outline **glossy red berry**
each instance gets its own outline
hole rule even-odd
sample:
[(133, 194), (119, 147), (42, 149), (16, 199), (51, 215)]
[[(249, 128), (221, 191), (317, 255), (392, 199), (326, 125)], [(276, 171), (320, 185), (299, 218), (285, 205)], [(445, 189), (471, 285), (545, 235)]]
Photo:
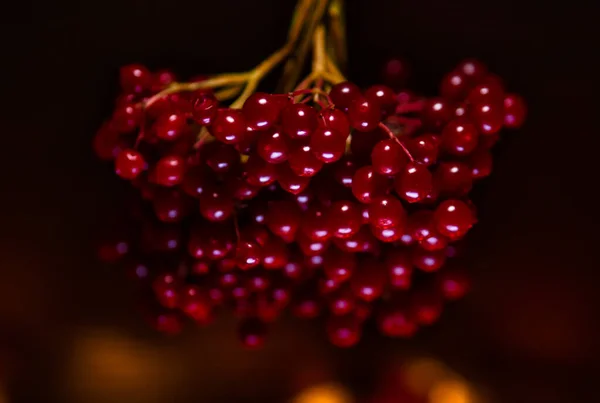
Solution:
[(233, 109), (219, 109), (216, 114), (209, 131), (219, 140), (227, 144), (235, 144), (241, 142), (246, 132), (247, 128), (247, 124), (241, 111)]
[(236, 265), (242, 270), (248, 270), (255, 267), (259, 265), (261, 261), (261, 249), (259, 245), (254, 242), (243, 241), (238, 244), (236, 251)]
[(352, 127), (358, 131), (367, 132), (374, 130), (378, 125), (381, 119), (381, 109), (378, 104), (363, 97), (360, 97), (353, 100), (348, 109), (348, 119)]
[(177, 81), (177, 77), (176, 77), (175, 73), (167, 69), (163, 69), (151, 74), (151, 88), (152, 92), (158, 92), (169, 86), (171, 84)]
[(379, 241), (375, 237), (368, 227), (364, 226), (352, 237), (342, 239), (338, 238), (333, 239), (334, 244), (341, 250), (351, 253), (366, 253), (377, 254), (380, 249)]
[(453, 109), (449, 103), (449, 102), (441, 98), (432, 98), (426, 102), (424, 107), (421, 113), (421, 117), (424, 125), (427, 129), (434, 130), (439, 130), (447, 124), (453, 116)]
[(456, 71), (462, 74), (468, 82), (472, 85), (479, 83), (487, 74), (487, 68), (484, 64), (479, 61), (475, 59), (466, 59), (459, 64), (456, 68)]
[(219, 188), (202, 194), (199, 198), (199, 207), (201, 215), (208, 220), (212, 222), (219, 222), (227, 220), (233, 213), (235, 206), (232, 195), (224, 188)]
[(157, 120), (154, 125), (154, 130), (157, 137), (163, 140), (172, 141), (178, 139), (183, 133), (186, 129), (187, 125), (186, 118), (185, 116), (179, 113), (171, 113), (169, 114), (161, 115)]
[(158, 219), (163, 222), (179, 222), (191, 212), (192, 208), (191, 198), (179, 191), (175, 191), (170, 189), (165, 192), (159, 192), (154, 198), (152, 202), (154, 211)]
[(270, 237), (264, 244), (262, 248), (262, 264), (265, 269), (279, 269), (283, 268), (287, 264), (289, 257), (289, 253), (288, 248), (284, 242), (280, 238), (274, 237)]
[(146, 67), (138, 64), (132, 64), (121, 67), (119, 74), (120, 76), (120, 82), (123, 92), (130, 93), (141, 93), (150, 89), (152, 81), (152, 75)]
[(419, 246), (423, 249), (430, 252), (445, 250), (448, 244), (448, 240), (443, 236), (438, 233), (435, 229), (431, 228), (428, 233), (424, 238), (419, 241)]
[(266, 161), (272, 164), (278, 164), (284, 162), (288, 159), (290, 151), (289, 141), (279, 128), (272, 128), (259, 134), (257, 146), (257, 153)]
[(385, 177), (376, 173), (372, 166), (364, 166), (357, 170), (352, 181), (352, 191), (357, 200), (362, 203), (370, 203), (375, 198), (385, 195), (389, 186), (389, 180)]
[(463, 195), (469, 192), (472, 186), (472, 179), (470, 169), (466, 164), (459, 162), (444, 162), (438, 166), (435, 172), (435, 178), (438, 182), (441, 191), (450, 194)]
[(309, 105), (301, 104), (290, 104), (281, 111), (281, 123), (283, 131), (289, 136), (294, 139), (299, 138), (309, 138), (318, 125), (318, 118), (316, 110)]
[(521, 96), (516, 94), (506, 94), (503, 101), (504, 107), (504, 126), (508, 128), (517, 128), (521, 127), (525, 120), (527, 112), (527, 108), (525, 102)]
[(442, 97), (446, 99), (455, 101), (464, 100), (468, 94), (471, 87), (469, 82), (462, 72), (458, 71), (454, 71), (447, 74), (442, 80), (440, 88), (440, 92)]
[(348, 82), (344, 82), (334, 85), (331, 89), (329, 95), (336, 108), (343, 110), (348, 110), (353, 101), (361, 96), (361, 92), (358, 86), (352, 83)]
[(226, 173), (235, 170), (240, 164), (240, 153), (232, 146), (221, 143), (222, 142), (213, 141), (203, 146), (201, 150), (201, 154), (207, 165), (216, 173)]
[(504, 98), (504, 90), (499, 79), (495, 79), (494, 76), (487, 75), (483, 81), (470, 91), (468, 98), (468, 102), (473, 105), (476, 105), (484, 103), (489, 103), (496, 104), (501, 103)]
[(329, 307), (330, 312), (334, 315), (345, 315), (350, 313), (354, 310), (356, 302), (356, 298), (350, 289), (347, 286), (343, 285), (332, 292), (327, 296)]
[(131, 149), (127, 149), (120, 152), (115, 161), (115, 171), (120, 177), (124, 179), (131, 180), (135, 179), (145, 168), (146, 164), (142, 156), (138, 151)]
[(203, 92), (196, 95), (192, 103), (192, 117), (196, 123), (203, 126), (207, 126), (211, 125), (214, 119), (217, 114), (219, 104), (217, 100), (212, 93), (208, 92)]
[(477, 147), (479, 134), (475, 125), (468, 120), (463, 118), (459, 118), (451, 121), (445, 126), (442, 132), (442, 144), (446, 152), (459, 156), (463, 156), (471, 153)]
[(424, 165), (429, 166), (437, 162), (439, 151), (439, 147), (441, 143), (441, 139), (439, 136), (432, 134), (424, 134), (422, 135), (406, 141), (406, 145), (414, 159)]
[(432, 190), (433, 184), (433, 177), (427, 167), (417, 162), (410, 162), (395, 178), (394, 185), (396, 193), (403, 199), (410, 203), (422, 202)]
[(435, 227), (440, 234), (451, 240), (456, 240), (461, 238), (465, 235), (475, 222), (475, 218), (472, 211), (464, 202), (457, 200), (446, 200), (439, 205), (435, 211), (434, 218)]
[(342, 252), (335, 248), (331, 248), (324, 254), (323, 267), (325, 275), (329, 278), (339, 283), (341, 283), (349, 279), (353, 274), (356, 268), (357, 264), (355, 255)]
[(272, 126), (278, 120), (281, 111), (280, 104), (276, 101), (272, 95), (260, 92), (258, 92), (251, 95), (244, 103), (242, 109), (247, 125), (250, 130), (264, 130)]
[(334, 109), (330, 108), (321, 111), (318, 121), (319, 127), (322, 127), (335, 130), (341, 134), (346, 138), (350, 135), (350, 124), (348, 120), (347, 116), (344, 112), (339, 109)]
[(500, 102), (491, 101), (489, 102), (485, 102), (474, 104), (471, 110), (471, 116), (477, 128), (482, 135), (489, 135), (497, 133), (502, 127), (504, 123), (504, 107), (501, 100)]
[(174, 186), (182, 182), (185, 172), (185, 162), (182, 157), (173, 155), (169, 156), (166, 156), (160, 159), (156, 164), (154, 174), (156, 183), (163, 186)]
[(384, 85), (375, 85), (368, 88), (364, 93), (364, 97), (371, 102), (378, 103), (382, 110), (385, 114), (389, 114), (393, 113), (395, 109), (398, 102), (396, 96), (395, 92), (389, 87)]
[(402, 250), (395, 249), (389, 251), (384, 261), (384, 267), (388, 274), (389, 282), (390, 286), (395, 289), (404, 290), (409, 289), (411, 285), (412, 274), (413, 270), (413, 265), (409, 256), (406, 252)]
[(401, 202), (396, 198), (392, 196), (385, 196), (374, 199), (369, 206), (369, 219), (371, 225), (380, 229), (387, 229), (391, 228), (400, 229), (406, 225), (406, 212), (403, 207)]
[(492, 170), (493, 162), (491, 153), (485, 149), (481, 149), (475, 151), (469, 158), (467, 161), (468, 167), (469, 165), (471, 171), (471, 175), (473, 179), (480, 179), (486, 177), (490, 175)]
[(389, 139), (378, 142), (373, 149), (371, 156), (372, 165), (376, 172), (380, 174), (389, 176), (394, 175), (402, 170), (409, 161), (408, 157), (400, 145), (395, 140)]
[(186, 171), (184, 178), (182, 182), (181, 187), (184, 192), (190, 196), (194, 197), (198, 197), (206, 191), (212, 190), (215, 185), (213, 180), (209, 176), (209, 171), (204, 167), (194, 167)]
[(281, 188), (285, 191), (294, 195), (300, 195), (308, 186), (310, 182), (310, 177), (305, 177), (299, 176), (286, 164), (280, 164), (278, 168), (277, 180)]
[(288, 243), (293, 241), (300, 225), (302, 213), (297, 204), (292, 201), (273, 201), (269, 203), (265, 221), (271, 232), (278, 236), (286, 242)]
[(370, 224), (370, 229), (373, 235), (379, 240), (386, 243), (390, 243), (398, 241), (402, 238), (403, 234), (403, 228), (397, 228), (393, 227), (387, 228), (381, 228), (371, 225)]
[(317, 128), (313, 133), (310, 142), (310, 147), (316, 158), (325, 163), (331, 163), (340, 159), (344, 153), (346, 144), (346, 136), (339, 132), (333, 129), (321, 128)]
[(121, 133), (127, 133), (131, 132), (139, 127), (143, 119), (143, 113), (139, 105), (131, 103), (131, 104), (116, 105), (110, 124), (116, 130)]
[(360, 267), (352, 277), (351, 282), (351, 287), (356, 297), (364, 301), (369, 302), (375, 301), (377, 299), (382, 295), (387, 282), (387, 276), (384, 267), (372, 258), (362, 263)]
[(308, 209), (304, 214), (301, 221), (300, 228), (301, 232), (308, 238), (315, 241), (326, 241), (332, 237), (332, 230), (327, 219), (327, 209), (323, 206), (316, 204)]
[(362, 223), (361, 210), (356, 204), (348, 201), (337, 201), (332, 204), (327, 213), (328, 224), (332, 231), (334, 237), (341, 238), (348, 238), (357, 233)]
[(317, 174), (322, 168), (324, 163), (316, 157), (310, 145), (303, 145), (292, 151), (289, 158), (289, 165), (293, 172), (300, 176), (307, 177), (311, 177)]
[(276, 181), (278, 172), (276, 165), (267, 162), (255, 154), (251, 154), (244, 166), (246, 173), (246, 179), (249, 184), (253, 186), (267, 186)]

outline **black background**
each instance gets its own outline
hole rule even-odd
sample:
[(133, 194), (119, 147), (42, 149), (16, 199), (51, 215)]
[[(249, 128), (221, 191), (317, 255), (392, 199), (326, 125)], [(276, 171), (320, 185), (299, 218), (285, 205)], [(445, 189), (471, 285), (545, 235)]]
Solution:
[[(369, 333), (358, 349), (340, 352), (327, 346), (316, 325), (287, 321), (273, 335), (273, 342), (264, 352), (245, 353), (234, 344), (231, 323), (225, 319), (207, 331), (190, 331), (178, 338), (165, 340), (147, 330), (132, 308), (132, 301), (118, 274), (95, 262), (92, 241), (120, 207), (123, 184), (111, 174), (111, 168), (95, 160), (90, 145), (95, 130), (109, 113), (117, 90), (117, 70), (122, 63), (141, 62), (153, 68), (170, 67), (184, 75), (249, 69), (283, 43), (294, 1), (109, 0), (81, 2), (21, 2), (1, 13), (2, 149), (0, 319), (0, 383), (12, 401), (145, 401), (141, 394), (88, 396), (71, 392), (80, 381), (69, 370), (79, 335), (90, 329), (116, 329), (153, 346), (185, 356), (192, 345), (198, 361), (185, 367), (197, 370), (199, 379), (181, 374), (177, 393), (162, 401), (280, 401), (290, 394), (282, 385), (295, 374), (294, 350), (320, 356), (342, 381), (362, 394), (375, 382), (388, 358), (399, 351), (433, 353), (475, 383), (484, 385), (499, 402), (588, 402), (600, 392), (587, 389), (592, 375), (600, 370), (596, 361), (598, 320), (597, 282), (599, 278), (596, 161), (598, 140), (597, 91), (592, 80), (598, 74), (596, 14), (591, 1), (555, 5), (540, 1), (348, 1), (350, 77), (364, 86), (375, 82), (383, 58), (397, 54), (412, 61), (414, 87), (432, 94), (442, 74), (464, 57), (477, 56), (507, 81), (509, 89), (521, 93), (528, 101), (531, 116), (523, 129), (506, 135), (495, 153), (495, 173), (478, 188), (475, 196), (480, 208), (480, 224), (471, 236), (469, 257), (476, 286), (467, 300), (452, 307), (441, 323), (412, 342), (393, 342)], [(207, 393), (204, 386), (221, 382), (237, 384)]]

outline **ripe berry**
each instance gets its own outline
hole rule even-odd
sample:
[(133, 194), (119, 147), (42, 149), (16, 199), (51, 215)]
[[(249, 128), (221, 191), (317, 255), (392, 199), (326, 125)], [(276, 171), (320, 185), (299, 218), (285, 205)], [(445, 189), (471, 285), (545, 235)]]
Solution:
[(332, 292), (327, 296), (329, 307), (330, 312), (334, 315), (344, 315), (348, 314), (354, 310), (356, 299), (354, 295), (350, 289), (346, 286), (341, 286), (341, 287)]
[(381, 333), (390, 337), (395, 337), (408, 338), (413, 336), (419, 328), (414, 321), (410, 312), (406, 308), (394, 306), (389, 306), (382, 310), (378, 318), (378, 327)]
[(266, 224), (271, 231), (273, 233), (288, 243), (293, 241), (300, 225), (301, 215), (302, 213), (297, 204), (291, 201), (271, 201), (269, 205), (265, 219)]
[(110, 124), (116, 130), (121, 133), (127, 133), (131, 132), (139, 127), (143, 119), (143, 113), (139, 105), (135, 104), (124, 104), (122, 105), (118, 105), (115, 109)]
[(229, 109), (227, 108), (218, 110), (210, 127), (210, 132), (219, 140), (227, 144), (235, 144), (240, 142), (246, 132), (247, 124), (241, 110)]
[(212, 170), (217, 173), (224, 173), (232, 171), (240, 165), (240, 153), (232, 146), (221, 143), (222, 142), (213, 141), (203, 146), (200, 150), (201, 156)]
[(164, 89), (173, 83), (177, 81), (177, 78), (173, 72), (167, 69), (163, 69), (151, 74), (151, 92), (158, 92)]
[(280, 269), (284, 267), (287, 263), (289, 258), (289, 253), (288, 249), (286, 245), (280, 238), (274, 237), (270, 237), (264, 244), (262, 248), (262, 264), (265, 269)]
[(351, 126), (358, 131), (367, 132), (375, 129), (378, 125), (381, 119), (381, 109), (378, 104), (363, 97), (360, 97), (353, 100), (348, 109), (348, 118)]
[(373, 200), (369, 207), (369, 219), (371, 225), (380, 229), (385, 229), (394, 228), (398, 230), (406, 225), (406, 213), (400, 201), (392, 196), (384, 196)]
[(462, 74), (471, 85), (477, 84), (481, 80), (484, 78), (487, 73), (487, 69), (485, 65), (479, 61), (474, 59), (466, 59), (457, 66), (456, 71)]
[(131, 180), (135, 179), (144, 169), (146, 164), (142, 156), (138, 151), (131, 149), (127, 149), (120, 152), (115, 161), (115, 171), (120, 177), (124, 179)]
[(389, 243), (399, 241), (403, 235), (403, 228), (398, 228), (392, 227), (383, 229), (372, 225), (371, 224), (370, 229), (373, 235), (379, 240), (383, 242)]
[(144, 66), (136, 64), (131, 64), (121, 67), (119, 75), (120, 75), (120, 82), (123, 92), (128, 93), (141, 93), (146, 91), (151, 88), (152, 76), (149, 70)]
[(219, 104), (217, 100), (212, 93), (208, 92), (203, 92), (198, 94), (197, 94), (195, 98), (192, 103), (192, 117), (196, 123), (203, 126), (207, 126), (211, 125), (214, 119), (217, 114)]
[(227, 220), (233, 212), (235, 207), (234, 201), (232, 195), (224, 188), (218, 188), (211, 191), (203, 193), (199, 198), (199, 206), (201, 215), (208, 220), (212, 222), (218, 222)]
[(329, 278), (339, 283), (341, 283), (349, 279), (355, 271), (357, 263), (355, 255), (342, 252), (335, 248), (330, 248), (324, 255), (323, 267), (325, 275)]
[(356, 234), (351, 237), (342, 239), (338, 238), (333, 239), (334, 243), (340, 250), (351, 253), (367, 253), (376, 254), (379, 252), (380, 246), (378, 241), (368, 227), (364, 226)]
[(475, 151), (469, 158), (467, 161), (468, 167), (469, 165), (471, 171), (471, 175), (473, 179), (480, 179), (489, 176), (492, 170), (493, 163), (491, 154), (488, 150), (484, 149), (480, 149)]
[(174, 274), (170, 273), (166, 273), (158, 276), (153, 282), (153, 290), (158, 301), (162, 305), (167, 308), (175, 308), (178, 303), (178, 295), (181, 284)]
[(197, 285), (185, 285), (179, 293), (179, 298), (178, 305), (181, 310), (196, 321), (204, 321), (209, 318), (211, 311), (211, 305), (210, 300), (206, 292), (202, 291)]
[(277, 178), (277, 169), (276, 165), (268, 163), (258, 156), (252, 153), (244, 165), (246, 173), (246, 179), (249, 184), (255, 186), (267, 186), (273, 183)]
[(267, 328), (263, 322), (256, 318), (246, 318), (238, 326), (238, 336), (240, 341), (245, 348), (252, 349), (257, 349), (263, 346), (266, 338)]
[(395, 92), (389, 87), (384, 85), (374, 85), (367, 89), (364, 94), (365, 98), (371, 102), (378, 103), (381, 108), (385, 114), (389, 114), (393, 113), (395, 109), (397, 104), (397, 100)]
[(474, 105), (485, 103), (492, 103), (494, 104), (501, 103), (504, 98), (504, 90), (499, 79), (495, 79), (494, 76), (487, 75), (483, 81), (470, 91), (468, 98), (468, 102)]
[(161, 115), (157, 120), (154, 125), (155, 134), (159, 138), (163, 140), (172, 141), (177, 139), (182, 135), (186, 128), (187, 124), (185, 116), (179, 113), (173, 113), (169, 114)]
[(315, 204), (308, 209), (304, 214), (300, 226), (300, 231), (311, 240), (316, 241), (326, 241), (332, 237), (332, 230), (327, 219), (327, 210), (322, 206)]
[(358, 343), (361, 337), (361, 326), (358, 319), (351, 315), (345, 316), (333, 316), (328, 319), (327, 326), (327, 333), (329, 341), (335, 346), (345, 348), (351, 347)]
[(460, 100), (464, 100), (468, 94), (470, 88), (470, 84), (466, 78), (462, 73), (458, 71), (454, 71), (447, 74), (442, 80), (440, 90), (441, 96), (446, 99), (456, 101)]
[(395, 140), (390, 139), (381, 141), (374, 146), (371, 156), (372, 165), (375, 171), (383, 175), (387, 175), (389, 176), (394, 175), (399, 172), (405, 167), (409, 160), (406, 154), (400, 145)]
[(449, 268), (439, 272), (437, 276), (437, 281), (438, 287), (444, 297), (449, 300), (456, 300), (462, 298), (468, 291), (470, 287), (470, 279), (464, 271), (453, 268)]
[(438, 182), (440, 186), (440, 190), (445, 193), (461, 195), (468, 193), (472, 186), (472, 181), (470, 169), (466, 164), (459, 162), (446, 162), (439, 165), (435, 172), (435, 178)]
[(390, 286), (395, 289), (404, 290), (410, 288), (413, 269), (413, 265), (409, 256), (405, 251), (395, 249), (389, 251), (384, 261), (384, 265), (385, 269), (388, 273)]
[(351, 280), (351, 287), (355, 295), (362, 300), (368, 302), (376, 301), (383, 293), (387, 278), (384, 268), (376, 261), (373, 259), (362, 263), (360, 268), (354, 275)]
[(256, 149), (259, 155), (266, 161), (272, 164), (276, 164), (281, 163), (287, 160), (289, 156), (289, 150), (288, 141), (281, 130), (277, 128), (272, 128), (259, 134), (258, 141)]
[(236, 265), (242, 270), (248, 270), (255, 267), (260, 264), (261, 260), (261, 248), (257, 243), (253, 242), (243, 241), (238, 244), (236, 251)]
[(264, 130), (272, 126), (278, 119), (281, 111), (279, 103), (274, 100), (272, 95), (264, 93), (258, 92), (251, 95), (244, 103), (242, 110), (245, 119), (247, 123), (247, 127), (251, 130)]
[(194, 197), (198, 197), (206, 191), (210, 190), (215, 187), (213, 179), (209, 177), (209, 172), (207, 168), (203, 167), (193, 167), (185, 172), (184, 178), (181, 185), (183, 191), (190, 196)]
[(165, 156), (156, 163), (154, 174), (156, 183), (163, 186), (174, 186), (180, 183), (183, 179), (185, 172), (185, 163), (182, 157), (178, 156)]
[(475, 222), (475, 218), (472, 211), (464, 202), (457, 200), (446, 200), (439, 205), (435, 211), (434, 218), (435, 227), (440, 234), (452, 240), (456, 240), (461, 238), (465, 235)]
[(190, 203), (192, 199), (179, 191), (174, 191), (170, 189), (167, 191), (158, 193), (154, 198), (152, 202), (154, 211), (158, 219), (163, 222), (179, 222), (190, 213), (192, 204)]
[(423, 200), (431, 193), (433, 184), (432, 185), (433, 179), (432, 175), (424, 165), (416, 162), (410, 162), (395, 178), (394, 186), (397, 194), (409, 203), (415, 203)]
[(406, 145), (414, 159), (424, 165), (429, 166), (437, 162), (439, 147), (441, 140), (439, 136), (432, 134), (426, 134), (410, 139), (406, 143)]
[(301, 104), (290, 104), (281, 111), (281, 123), (283, 131), (292, 138), (309, 138), (318, 125), (318, 119), (316, 110), (309, 105)]
[(310, 142), (311, 149), (316, 158), (326, 163), (331, 163), (340, 159), (344, 153), (346, 142), (346, 136), (339, 132), (333, 129), (317, 128), (313, 133)]
[(360, 228), (362, 222), (361, 211), (357, 205), (348, 201), (337, 201), (331, 205), (327, 213), (328, 224), (332, 231), (334, 237), (341, 238), (348, 238), (357, 233)]
[(357, 200), (362, 203), (370, 203), (375, 198), (382, 196), (388, 191), (389, 181), (386, 177), (382, 176), (375, 172), (372, 166), (364, 166), (357, 170), (352, 181), (352, 191)]
[(323, 166), (323, 162), (316, 157), (310, 145), (305, 145), (297, 148), (291, 152), (289, 159), (289, 165), (293, 172), (300, 176), (307, 177), (311, 177), (317, 174)]
[(432, 252), (436, 251), (445, 250), (447, 246), (448, 242), (446, 238), (440, 235), (437, 231), (432, 228), (426, 236), (422, 239), (419, 242), (420, 247), (427, 251)]
[(287, 192), (296, 195), (298, 195), (304, 191), (308, 186), (310, 182), (310, 177), (305, 177), (299, 176), (293, 171), (291, 169), (288, 164), (282, 164), (278, 166), (277, 181), (282, 189)]
[(474, 124), (473, 124), (468, 120), (459, 118), (451, 121), (445, 126), (442, 132), (442, 143), (446, 151), (451, 154), (459, 156), (463, 156), (471, 153), (477, 146), (479, 134)]
[(299, 247), (301, 251), (309, 260), (308, 264), (313, 265), (317, 267), (321, 266), (322, 262), (322, 254), (329, 248), (330, 244), (329, 240), (320, 239), (316, 240), (310, 238), (302, 232), (299, 232), (296, 237), (296, 242)]
[(475, 104), (472, 109), (471, 114), (473, 120), (481, 134), (488, 135), (497, 133), (502, 127), (504, 123), (504, 107), (502, 102), (487, 101), (485, 102)]
[(526, 116), (527, 110), (525, 102), (522, 97), (516, 94), (506, 94), (503, 102), (504, 106), (504, 126), (508, 128), (519, 128), (524, 122)]
[(449, 102), (441, 98), (433, 98), (427, 101), (421, 113), (421, 118), (425, 127), (431, 130), (438, 130), (445, 126), (452, 117), (453, 115), (453, 110), (450, 105)]
[(341, 134), (346, 138), (350, 135), (350, 124), (346, 115), (346, 114), (339, 109), (330, 109), (321, 110), (320, 116), (318, 122), (319, 127), (323, 127), (335, 130)]
[(352, 83), (348, 82), (343, 82), (337, 84), (332, 87), (329, 93), (329, 96), (336, 108), (343, 110), (348, 110), (353, 101), (361, 96), (361, 92), (358, 86)]

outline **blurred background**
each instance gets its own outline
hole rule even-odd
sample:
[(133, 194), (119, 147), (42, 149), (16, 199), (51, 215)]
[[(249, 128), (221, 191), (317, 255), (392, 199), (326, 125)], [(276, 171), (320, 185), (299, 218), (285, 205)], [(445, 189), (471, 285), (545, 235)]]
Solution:
[(112, 175), (112, 167), (95, 160), (90, 142), (97, 128), (110, 111), (117, 89), (118, 66), (137, 61), (153, 68), (170, 67), (183, 76), (249, 69), (283, 43), (294, 0), (215, 1), (108, 0), (83, 2), (20, 2), (0, 17), (2, 49), (2, 175), (0, 267), (0, 403), (29, 402), (295, 402), (299, 403), (402, 402), (442, 403), (595, 402), (600, 391), (590, 383), (600, 374), (597, 284), (599, 277), (597, 204), (594, 198), (598, 138), (597, 97), (591, 83), (600, 66), (594, 57), (596, 25), (592, 1), (557, 5), (540, 1), (348, 1), (349, 77), (363, 85), (375, 83), (384, 59), (399, 55), (412, 63), (411, 87), (432, 94), (443, 74), (465, 57), (479, 57), (529, 102), (529, 118), (524, 128), (506, 136), (495, 150), (495, 172), (475, 190), (481, 222), (469, 236), (467, 260), (473, 277), (473, 290), (466, 299), (448, 308), (440, 322), (409, 341), (386, 339), (369, 329), (358, 346), (344, 351), (328, 345), (321, 323), (285, 318), (275, 324), (263, 351), (244, 351), (236, 341), (233, 318), (223, 316), (207, 329), (186, 328), (180, 336), (166, 337), (151, 330), (137, 311), (135, 299), (121, 272), (96, 260), (94, 241), (122, 212), (124, 184)]

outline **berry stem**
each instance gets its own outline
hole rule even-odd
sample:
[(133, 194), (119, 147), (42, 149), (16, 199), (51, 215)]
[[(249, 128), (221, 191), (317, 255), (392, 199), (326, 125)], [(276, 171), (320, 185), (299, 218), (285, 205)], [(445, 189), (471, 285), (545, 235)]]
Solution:
[(234, 86), (228, 87), (214, 93), (217, 100), (221, 101), (233, 98), (241, 92), (243, 87), (240, 85), (236, 85)]
[(328, 14), (330, 21), (330, 26), (329, 35), (331, 47), (330, 57), (332, 61), (335, 60), (338, 65), (345, 66), (347, 61), (347, 50), (345, 32), (344, 0), (332, 0), (328, 9)]
[(407, 148), (399, 138), (382, 122), (380, 122), (378, 126), (388, 134), (388, 136), (399, 144), (411, 162), (415, 162), (413, 157)]
[(332, 79), (331, 83), (335, 84), (346, 81), (348, 80), (345, 77), (340, 71), (334, 62), (328, 54), (326, 57), (326, 68), (328, 72), (329, 77)]

